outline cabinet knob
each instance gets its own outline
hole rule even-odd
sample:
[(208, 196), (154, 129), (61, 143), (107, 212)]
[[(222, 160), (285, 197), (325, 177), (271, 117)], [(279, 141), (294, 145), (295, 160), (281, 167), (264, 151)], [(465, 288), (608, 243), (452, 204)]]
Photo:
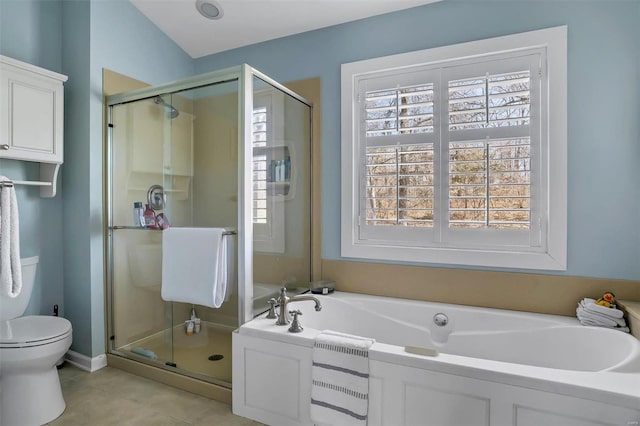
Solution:
[(9, 150), (10, 148), (9, 144), (3, 144), (1, 145), (0, 146), (2, 150)]

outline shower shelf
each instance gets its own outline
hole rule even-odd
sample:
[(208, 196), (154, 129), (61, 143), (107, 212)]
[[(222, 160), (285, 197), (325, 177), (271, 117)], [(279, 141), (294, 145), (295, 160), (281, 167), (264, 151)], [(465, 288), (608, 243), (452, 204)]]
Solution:
[(146, 193), (151, 185), (158, 184), (163, 184), (165, 194), (174, 194), (175, 200), (183, 201), (189, 199), (191, 182), (192, 177), (188, 176), (180, 176), (176, 175), (172, 176), (168, 179), (160, 173), (150, 173), (130, 172), (128, 177), (127, 190)]
[[(112, 230), (129, 230), (150, 231), (163, 231), (163, 229), (157, 228), (150, 228), (134, 226), (111, 226), (107, 229)], [(237, 231), (233, 230), (225, 230), (222, 235), (237, 235)]]
[[(179, 189), (163, 188), (163, 193), (168, 194), (175, 194), (175, 200), (179, 201), (183, 201), (188, 199), (189, 193), (188, 189)], [(149, 187), (144, 188), (142, 187), (129, 187), (128, 190), (131, 191), (136, 191), (146, 193), (149, 189)]]
[(162, 231), (162, 229), (158, 228), (150, 228), (134, 226), (112, 226), (108, 228), (111, 230), (130, 230), (149, 231)]
[[(188, 190), (180, 189), (163, 189), (163, 192), (168, 193), (186, 193), (187, 191)], [(150, 188), (146, 187), (147, 188), (139, 187), (129, 187), (131, 188), (127, 188), (131, 191), (142, 191), (146, 192)]]

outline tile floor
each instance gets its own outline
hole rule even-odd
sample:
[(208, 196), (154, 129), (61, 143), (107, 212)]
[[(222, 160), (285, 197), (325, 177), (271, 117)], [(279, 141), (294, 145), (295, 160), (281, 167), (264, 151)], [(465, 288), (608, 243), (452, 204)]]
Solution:
[(66, 405), (66, 410), (60, 417), (50, 423), (51, 426), (92, 426), (115, 425), (156, 426), (181, 425), (179, 426), (257, 426), (261, 424), (245, 418), (233, 415), (229, 405), (190, 393), (113, 368), (107, 367), (90, 374), (83, 371), (67, 363), (59, 372)]

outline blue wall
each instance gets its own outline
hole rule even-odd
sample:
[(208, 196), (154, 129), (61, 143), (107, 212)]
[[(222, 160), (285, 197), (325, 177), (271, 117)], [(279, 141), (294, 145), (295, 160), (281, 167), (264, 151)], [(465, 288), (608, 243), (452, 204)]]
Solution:
[[(21, 257), (26, 257), (36, 255), (40, 257), (33, 293), (26, 314), (51, 314), (53, 305), (58, 304), (63, 311), (63, 269), (60, 248), (62, 244), (62, 218), (63, 200), (60, 195), (54, 198), (40, 198), (38, 187), (16, 186), (17, 199), (19, 208)], [(61, 59), (62, 41), (60, 31), (62, 19), (61, 4), (59, 0), (42, 2), (0, 0), (0, 54), (58, 72), (62, 72), (62, 63)], [(37, 163), (8, 160), (0, 160), (0, 174), (16, 180), (39, 180), (39, 167)]]
[(370, 58), (568, 24), (568, 118), (569, 122), (568, 205), (568, 266), (567, 275), (640, 280), (640, 229), (638, 222), (640, 207), (640, 114), (638, 77), (640, 29), (640, 3), (636, 1), (507, 1), (447, 0), (438, 3), (249, 46), (198, 59), (195, 71), (201, 73), (246, 62), (279, 81), (289, 81), (318, 76), (322, 79), (322, 226), (323, 259), (340, 259), (340, 120), (340, 64)]

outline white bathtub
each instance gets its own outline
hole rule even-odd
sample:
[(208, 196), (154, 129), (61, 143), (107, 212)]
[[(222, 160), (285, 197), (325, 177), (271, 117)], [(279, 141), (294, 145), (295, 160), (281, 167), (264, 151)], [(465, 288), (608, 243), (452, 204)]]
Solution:
[[(311, 425), (309, 414), (311, 351), (314, 339), (321, 330), (329, 329), (377, 339), (370, 351), (370, 388), (369, 425), (510, 425), (529, 426), (638, 425), (640, 421), (640, 341), (623, 332), (581, 326), (575, 318), (414, 301), (344, 293), (320, 297), (324, 309), (315, 313), (312, 302), (298, 302), (290, 305), (290, 309), (301, 309), (304, 332), (295, 335), (262, 316), (242, 326), (233, 336), (233, 407), (234, 413), (273, 425)], [(405, 346), (427, 347), (440, 352), (434, 357), (416, 355), (405, 352)], [(435, 325), (433, 318), (438, 312), (448, 316), (448, 324), (442, 327)]]

